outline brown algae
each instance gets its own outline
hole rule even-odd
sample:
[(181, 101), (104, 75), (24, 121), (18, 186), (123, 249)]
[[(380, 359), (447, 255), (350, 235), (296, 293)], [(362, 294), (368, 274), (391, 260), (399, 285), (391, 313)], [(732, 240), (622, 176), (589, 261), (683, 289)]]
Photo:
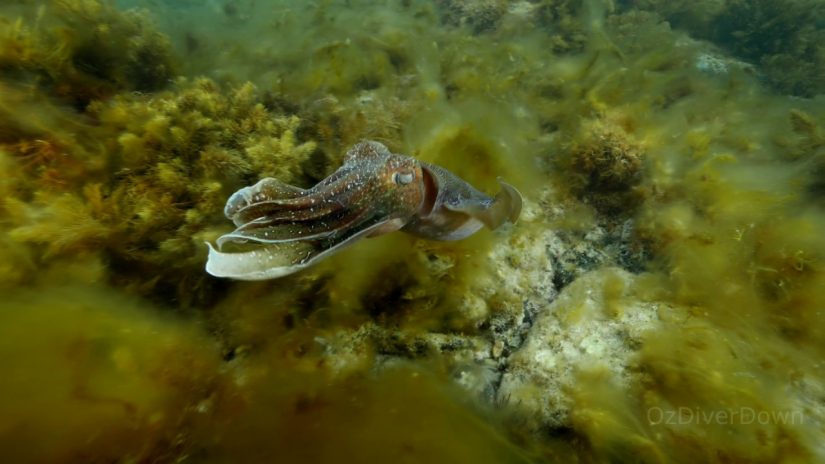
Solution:
[[(454, 462), (595, 461), (690, 462), (823, 461), (823, 332), (825, 229), (825, 127), (821, 6), (809, 0), (718, 2), (489, 1), (224, 2), (205, 7), (146, 2), (147, 9), (125, 11), (104, 0), (57, 0), (43, 4), (22, 0), (0, 6), (0, 356), (0, 459), (4, 462)], [(500, 175), (525, 194), (520, 223), (448, 244), (394, 233), (364, 242), (308, 269), (273, 282), (225, 282), (204, 273), (204, 244), (228, 231), (221, 213), (229, 194), (266, 176), (307, 188), (336, 171), (345, 148), (367, 138), (451, 170), (483, 191), (494, 191)]]

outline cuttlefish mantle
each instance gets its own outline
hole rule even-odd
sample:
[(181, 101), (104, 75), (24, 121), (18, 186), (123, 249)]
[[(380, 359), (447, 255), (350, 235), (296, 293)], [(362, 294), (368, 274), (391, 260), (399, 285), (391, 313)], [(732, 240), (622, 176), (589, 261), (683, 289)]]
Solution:
[(496, 229), (505, 222), (515, 223), (521, 211), (522, 197), (514, 187), (500, 180), (501, 190), (493, 199), (444, 168), (417, 160), (409, 156), (392, 153), (379, 142), (365, 141), (354, 146), (347, 153), (343, 165), (331, 175), (309, 189), (301, 189), (269, 177), (235, 192), (227, 201), (224, 212), (237, 228), (232, 232), (219, 237), (215, 246), (207, 243), (209, 250), (206, 271), (214, 276), (245, 280), (261, 280), (281, 277), (304, 269), (363, 238), (373, 237), (399, 230), (434, 240), (460, 240), (483, 228)]

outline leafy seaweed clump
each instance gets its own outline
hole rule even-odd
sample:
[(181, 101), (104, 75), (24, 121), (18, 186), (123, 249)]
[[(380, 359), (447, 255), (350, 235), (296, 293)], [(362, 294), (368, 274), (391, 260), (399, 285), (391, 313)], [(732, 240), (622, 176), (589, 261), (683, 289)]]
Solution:
[(300, 122), (299, 117), (269, 112), (254, 86), (247, 84), (226, 93), (208, 79), (178, 82), (174, 90), (151, 95), (123, 94), (107, 102), (98, 101), (90, 105), (85, 116), (95, 123), (78, 124), (73, 135), (45, 132), (31, 138), (3, 145), (7, 170), (24, 172), (5, 200), (9, 238), (23, 244), (31, 244), (36, 269), (56, 259), (96, 252), (106, 265), (109, 279), (140, 294), (152, 294), (186, 305), (203, 300), (209, 287), (203, 269), (204, 242), (218, 232), (209, 226), (222, 223), (221, 213), (226, 198), (233, 191), (266, 175), (293, 182), (301, 174), (301, 165), (317, 147), (313, 141), (300, 142), (295, 135)]
[(569, 149), (569, 158), (561, 162), (567, 164), (563, 170), (572, 174), (571, 187), (574, 194), (600, 211), (607, 214), (632, 213), (641, 200), (638, 186), (642, 180), (644, 152), (642, 147), (619, 124), (597, 118), (583, 124)]
[(0, 17), (0, 69), (6, 80), (28, 85), (34, 84), (48, 93), (81, 108), (93, 100), (109, 97), (120, 91), (133, 91), (146, 92), (162, 89), (172, 82), (176, 68), (168, 38), (154, 29), (147, 13), (135, 10), (120, 11), (109, 2), (97, 0), (58, 0), (38, 9), (35, 15), (27, 9), (15, 19)]

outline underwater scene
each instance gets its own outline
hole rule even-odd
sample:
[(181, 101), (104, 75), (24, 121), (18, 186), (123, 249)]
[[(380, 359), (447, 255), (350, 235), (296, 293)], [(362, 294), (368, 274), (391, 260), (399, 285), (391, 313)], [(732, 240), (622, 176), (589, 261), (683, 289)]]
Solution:
[(2, 0), (0, 15), (0, 463), (624, 463), (825, 463), (825, 0)]

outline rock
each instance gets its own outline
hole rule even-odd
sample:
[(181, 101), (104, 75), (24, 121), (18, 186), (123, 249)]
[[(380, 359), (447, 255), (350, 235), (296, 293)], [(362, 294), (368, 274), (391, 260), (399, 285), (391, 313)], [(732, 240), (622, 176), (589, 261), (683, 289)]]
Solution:
[(571, 403), (570, 392), (578, 388), (588, 388), (587, 384), (578, 386), (577, 381), (581, 373), (598, 370), (606, 371), (610, 380), (621, 388), (628, 388), (636, 382), (638, 374), (630, 371), (631, 360), (638, 346), (640, 334), (657, 326), (659, 303), (641, 301), (635, 290), (638, 280), (642, 278), (617, 268), (606, 268), (584, 274), (563, 290), (555, 301), (540, 310), (523, 344), (509, 359), (497, 395), (497, 401), (519, 412), (529, 430), (537, 431), (543, 428), (568, 427)]

